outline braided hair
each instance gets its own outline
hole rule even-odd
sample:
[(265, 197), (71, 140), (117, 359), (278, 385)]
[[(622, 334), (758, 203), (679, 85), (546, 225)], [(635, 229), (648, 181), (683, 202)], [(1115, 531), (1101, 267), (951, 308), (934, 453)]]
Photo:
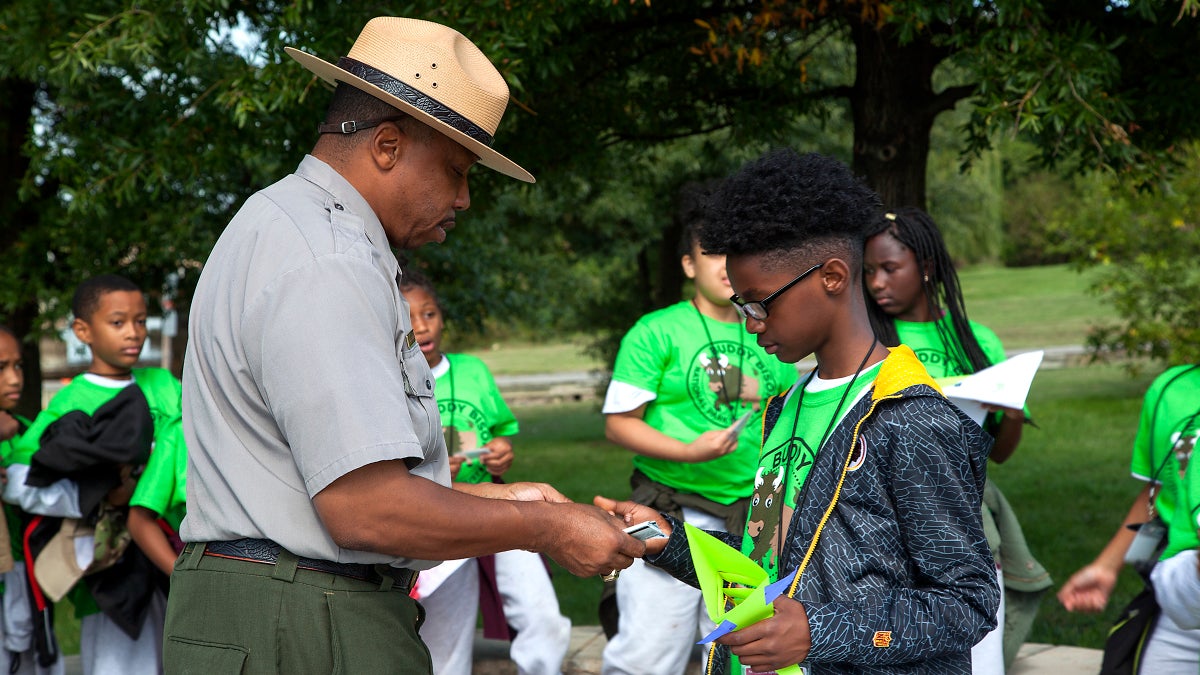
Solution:
[[(954, 334), (950, 334), (943, 321), (937, 320), (935, 325), (946, 352), (957, 364), (960, 372), (973, 373), (992, 365), (979, 344), (970, 327), (957, 274), (939, 229), (930, 216), (922, 210), (910, 206), (888, 213), (867, 231), (867, 239), (885, 233), (889, 234), (914, 253), (918, 268), (928, 270), (922, 281), (923, 294), (932, 316), (939, 317), (943, 306), (949, 314)], [(864, 284), (869, 316), (872, 326), (882, 342), (889, 346), (899, 345), (899, 339), (893, 318), (872, 300)]]

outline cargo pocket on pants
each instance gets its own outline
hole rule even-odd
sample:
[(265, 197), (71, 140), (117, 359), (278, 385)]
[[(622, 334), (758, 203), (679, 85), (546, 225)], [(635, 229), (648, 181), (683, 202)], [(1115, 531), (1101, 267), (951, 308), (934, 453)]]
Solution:
[(169, 665), (170, 672), (185, 675), (193, 674), (200, 675), (241, 675), (249, 652), (242, 647), (235, 645), (197, 641), (172, 636), (166, 639), (164, 659)]

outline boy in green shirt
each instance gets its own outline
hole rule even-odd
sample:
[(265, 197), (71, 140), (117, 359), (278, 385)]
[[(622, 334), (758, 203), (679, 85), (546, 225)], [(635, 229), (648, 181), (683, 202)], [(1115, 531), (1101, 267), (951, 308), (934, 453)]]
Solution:
[[(178, 423), (181, 410), (181, 383), (168, 371), (158, 368), (135, 368), (146, 337), (147, 304), (140, 288), (126, 278), (115, 275), (100, 275), (82, 282), (74, 294), (72, 328), (78, 338), (92, 350), (90, 367), (57, 393), (16, 447), (13, 457), (6, 459), (9, 476), (4, 497), (32, 514), (73, 519), (87, 519), (95, 513), (82, 513), (79, 488), (76, 482), (66, 477), (45, 488), (26, 485), (30, 462), (41, 448), (44, 431), (62, 417), (77, 411), (90, 416), (132, 384), (140, 388), (149, 409), (155, 443), (171, 444), (172, 430)], [(161, 647), (166, 597), (146, 579), (142, 586), (144, 600), (135, 601), (134, 614), (144, 616), (142, 623), (131, 631), (100, 610), (86, 583), (77, 583), (70, 595), (81, 622), (81, 658), (86, 672), (159, 673), (161, 669)], [(127, 503), (135, 487), (140, 466), (127, 466), (121, 473), (121, 483), (111, 490), (104, 501), (117, 508)], [(142, 555), (135, 546), (128, 548), (122, 557)], [(81, 559), (78, 565), (85, 570), (92, 560)], [(150, 564), (138, 565), (148, 573)]]
[[(642, 316), (623, 338), (603, 408), (608, 439), (633, 452), (632, 500), (667, 511), (703, 529), (740, 531), (755, 471), (762, 423), (761, 401), (789, 387), (797, 378), (796, 368), (768, 354), (747, 335), (738, 312), (729, 300), (731, 292), (723, 255), (706, 255), (699, 242), (704, 188), (684, 191), (680, 218), (685, 228), (680, 244), (681, 266), (696, 288), (692, 298)], [(684, 671), (697, 637), (711, 629), (699, 591), (636, 559), (615, 584), (619, 626), (603, 651), (604, 674), (673, 675)]]
[[(767, 402), (750, 514), (742, 532), (711, 534), (761, 564), (772, 582), (789, 579), (786, 592), (772, 602), (773, 616), (717, 637), (706, 673), (768, 672), (798, 664), (819, 674), (971, 673), (970, 647), (992, 629), (1000, 592), (981, 522), (980, 507), (990, 437), (942, 395), (911, 350), (902, 346), (890, 350), (879, 343), (868, 319), (860, 273), (865, 229), (880, 216), (879, 198), (836, 159), (779, 149), (747, 165), (728, 179), (710, 202), (700, 242), (706, 251), (726, 255), (734, 303), (746, 318), (746, 329), (767, 352), (790, 364), (814, 354), (818, 366), (786, 393)], [(646, 561), (695, 586), (699, 583), (684, 527), (678, 519), (638, 504), (597, 497), (595, 503), (634, 523), (653, 518), (669, 537), (647, 541)]]
[[(474, 637), (482, 583), (485, 589), (484, 626), (489, 637), (511, 638), (510, 656), (521, 674), (559, 674), (570, 642), (571, 623), (561, 612), (545, 565), (539, 553), (513, 549), (477, 559), (450, 560), (420, 574), (414, 594), (426, 610), (426, 619), (419, 632), (429, 650), (435, 674), (444, 675), (471, 675)], [(415, 338), (436, 380), (435, 392), (454, 484), (497, 481), (510, 467), (514, 457), (511, 439), (520, 429), (484, 361), (469, 355), (442, 352), (443, 314), (433, 283), (413, 269), (404, 270), (400, 289), (407, 299)], [(516, 633), (514, 638), (506, 628), (510, 626)]]

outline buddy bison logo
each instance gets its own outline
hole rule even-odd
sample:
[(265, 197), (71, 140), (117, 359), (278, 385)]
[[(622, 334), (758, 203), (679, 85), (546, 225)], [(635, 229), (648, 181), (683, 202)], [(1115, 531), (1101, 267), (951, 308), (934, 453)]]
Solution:
[(483, 411), (469, 402), (456, 399), (437, 403), (443, 424), (442, 428), (449, 454), (481, 447), (492, 439), (492, 434), (487, 424), (487, 418)]
[(776, 393), (780, 387), (780, 383), (773, 370), (767, 368), (759, 354), (735, 342), (717, 342), (700, 349), (687, 363), (687, 390), (697, 410), (716, 426), (723, 427), (734, 422), (735, 408), (729, 404), (739, 400), (748, 403), (759, 402), (764, 392), (768, 394)]
[(748, 557), (765, 568), (776, 565), (778, 553), (773, 547), (780, 539), (780, 529), (791, 516), (793, 510), (780, 502), (783, 498), (783, 478), (782, 469), (766, 474), (763, 467), (759, 467), (755, 479), (754, 490), (752, 494), (747, 524), (747, 533), (754, 542), (754, 546)]

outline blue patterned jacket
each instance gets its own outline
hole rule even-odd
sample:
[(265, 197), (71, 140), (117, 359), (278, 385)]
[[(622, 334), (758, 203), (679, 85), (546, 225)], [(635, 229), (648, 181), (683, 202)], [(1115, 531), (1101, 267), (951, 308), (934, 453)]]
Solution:
[[(871, 392), (851, 409), (822, 448), (800, 494), (781, 553), (781, 569), (793, 571), (805, 565), (793, 595), (806, 607), (812, 645), (805, 663), (815, 675), (834, 673), (905, 673), (970, 674), (970, 648), (994, 628), (1000, 593), (996, 570), (981, 524), (981, 501), (992, 438), (944, 398), (910, 349), (901, 345), (884, 360)], [(647, 561), (698, 587), (682, 524), (673, 521), (674, 530), (665, 550)], [(706, 673), (726, 673), (729, 665), (728, 649), (717, 645)], [(776, 397), (767, 404), (764, 439), (779, 417), (784, 398)], [(738, 550), (742, 534), (713, 533)]]

